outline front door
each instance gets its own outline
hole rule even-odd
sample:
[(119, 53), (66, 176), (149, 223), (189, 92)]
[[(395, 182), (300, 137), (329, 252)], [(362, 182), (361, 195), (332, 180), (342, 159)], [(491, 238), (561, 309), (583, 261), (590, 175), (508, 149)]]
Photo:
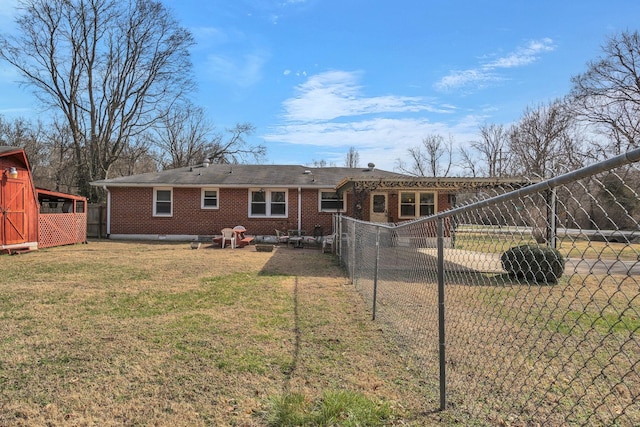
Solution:
[(384, 223), (388, 222), (387, 193), (371, 193), (371, 198), (370, 221), (375, 222)]
[(0, 200), (1, 204), (0, 221), (0, 225), (1, 243), (7, 245), (24, 243), (27, 241), (26, 198), (25, 185), (23, 181), (19, 180), (5, 179), (0, 190)]

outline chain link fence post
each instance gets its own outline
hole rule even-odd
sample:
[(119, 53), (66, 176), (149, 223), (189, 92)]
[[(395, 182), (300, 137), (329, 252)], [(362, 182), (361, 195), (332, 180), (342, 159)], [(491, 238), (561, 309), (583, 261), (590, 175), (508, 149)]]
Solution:
[(375, 253), (374, 269), (373, 290), (373, 304), (372, 309), (373, 311), (372, 316), (372, 320), (375, 320), (376, 316), (377, 302), (377, 291), (379, 268), (380, 246), (380, 227), (376, 227)]
[(444, 268), (444, 233), (443, 218), (437, 218), (437, 271), (438, 293), (438, 307), (439, 351), (439, 372), (440, 394), (440, 411), (445, 410), (446, 406), (446, 352), (445, 319), (445, 291)]

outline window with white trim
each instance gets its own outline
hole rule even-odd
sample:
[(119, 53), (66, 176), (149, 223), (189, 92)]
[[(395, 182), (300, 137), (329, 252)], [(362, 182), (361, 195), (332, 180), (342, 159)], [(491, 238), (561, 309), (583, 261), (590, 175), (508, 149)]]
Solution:
[(319, 211), (324, 212), (343, 212), (346, 210), (345, 207), (346, 198), (334, 191), (328, 190), (319, 190)]
[(163, 216), (167, 217), (172, 216), (172, 188), (154, 188), (153, 197), (153, 216)]
[(201, 209), (218, 209), (219, 206), (218, 195), (219, 194), (218, 189), (214, 188), (203, 188), (201, 194)]
[(257, 189), (255, 190), (250, 190), (249, 195), (250, 200), (249, 207), (249, 217), (287, 217), (287, 190), (273, 190)]
[(435, 193), (431, 192), (424, 192), (402, 191), (400, 194), (400, 218), (416, 218), (416, 217), (433, 215), (435, 212)]

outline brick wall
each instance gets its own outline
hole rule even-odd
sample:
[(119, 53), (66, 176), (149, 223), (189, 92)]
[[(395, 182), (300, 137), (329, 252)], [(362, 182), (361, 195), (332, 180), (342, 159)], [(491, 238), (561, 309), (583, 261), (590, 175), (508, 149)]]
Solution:
[[(249, 218), (249, 199), (248, 190), (244, 188), (219, 190), (219, 209), (201, 209), (201, 188), (173, 188), (173, 217), (153, 217), (153, 188), (129, 188), (111, 188), (111, 234), (207, 235), (218, 234), (222, 228), (243, 225), (251, 235), (275, 235), (275, 229), (283, 231), (298, 228), (298, 190), (293, 188), (288, 191), (288, 216), (284, 218)], [(302, 189), (302, 207), (300, 228), (311, 235), (316, 225), (321, 226), (324, 235), (332, 233), (332, 212), (319, 212), (318, 191), (314, 189)], [(388, 201), (389, 216), (397, 221), (398, 215), (397, 192), (391, 192)], [(438, 211), (446, 210), (450, 207), (448, 194), (444, 193), (437, 197)], [(347, 215), (353, 215), (352, 198), (347, 194)], [(364, 212), (367, 220), (369, 212), (369, 201), (365, 200)]]
[[(206, 235), (219, 234), (222, 228), (243, 225), (251, 235), (275, 235), (275, 228), (284, 231), (298, 228), (298, 190), (293, 188), (288, 191), (288, 216), (284, 218), (249, 218), (249, 197), (247, 189), (219, 189), (219, 209), (201, 209), (201, 188), (173, 188), (173, 217), (153, 217), (153, 188), (111, 188), (111, 234), (165, 234)], [(302, 203), (301, 228), (311, 235), (315, 225), (320, 225), (325, 235), (331, 233), (332, 213), (318, 212), (318, 191), (313, 189), (302, 190)]]

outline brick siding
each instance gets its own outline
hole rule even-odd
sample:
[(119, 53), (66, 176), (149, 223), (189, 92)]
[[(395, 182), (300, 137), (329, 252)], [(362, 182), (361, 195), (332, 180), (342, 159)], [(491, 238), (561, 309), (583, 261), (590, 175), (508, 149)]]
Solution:
[[(109, 189), (111, 194), (111, 234), (187, 235), (208, 235), (219, 234), (222, 228), (243, 225), (252, 235), (274, 235), (276, 229), (283, 231), (298, 228), (298, 189), (288, 189), (288, 214), (286, 218), (249, 218), (249, 194), (246, 188), (229, 189), (223, 188), (218, 190), (219, 209), (201, 209), (201, 188), (173, 188), (173, 215), (169, 217), (153, 217), (153, 188), (123, 187), (114, 187)], [(332, 232), (332, 212), (319, 212), (318, 189), (301, 189), (302, 207), (300, 228), (309, 234), (313, 233), (315, 226), (321, 226), (324, 235)], [(389, 193), (388, 210), (390, 219), (397, 221), (398, 215), (398, 197), (395, 191)], [(450, 207), (448, 194), (443, 193), (438, 195), (438, 211), (446, 210)], [(347, 195), (347, 215), (352, 215), (353, 209), (351, 196)], [(366, 199), (363, 212), (368, 216), (370, 202)]]
[[(111, 234), (207, 235), (218, 234), (222, 228), (242, 225), (253, 235), (274, 235), (276, 230), (298, 229), (298, 190), (293, 188), (288, 191), (288, 216), (284, 218), (249, 218), (249, 194), (246, 188), (231, 189), (219, 188), (219, 209), (201, 209), (201, 188), (173, 188), (173, 215), (169, 217), (153, 217), (153, 188), (121, 187), (111, 187)], [(320, 225), (325, 235), (331, 232), (332, 213), (318, 212), (318, 190), (305, 188), (302, 192), (302, 211), (300, 228), (311, 234), (316, 225)]]

